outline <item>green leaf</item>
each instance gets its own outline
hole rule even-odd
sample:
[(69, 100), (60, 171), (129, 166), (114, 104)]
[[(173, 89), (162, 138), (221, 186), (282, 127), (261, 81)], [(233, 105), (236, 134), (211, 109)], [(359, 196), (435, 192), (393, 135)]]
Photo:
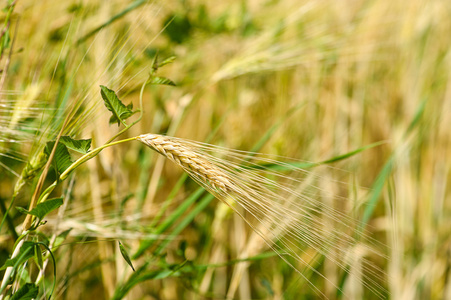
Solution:
[(148, 0), (138, 0), (131, 2), (126, 8), (113, 16), (105, 22), (100, 25), (89, 32), (85, 35), (78, 39), (76, 43), (78, 45), (82, 43), (92, 36), (94, 35), (101, 30), (105, 28), (124, 17), (125, 16), (129, 13), (138, 8), (142, 5), (148, 3)]
[(56, 283), (56, 277), (57, 279), (56, 272), (56, 263), (55, 258), (51, 250), (47, 244), (41, 242), (37, 242), (36, 245), (40, 245), (44, 247), (48, 252), (52, 260), (54, 266), (53, 271), (53, 286), (49, 296), (48, 299), (52, 299), (51, 298), (55, 289)]
[(28, 214), (35, 216), (39, 219), (42, 220), (44, 216), (59, 207), (63, 204), (63, 198), (54, 198), (40, 203), (34, 208), (30, 211), (27, 210), (19, 207), (17, 207), (18, 210), (23, 213)]
[(35, 254), (34, 254), (36, 262), (40, 270), (44, 269), (43, 268), (43, 259), (41, 249), (39, 245), (37, 244), (36, 243), (34, 250)]
[(140, 283), (145, 281), (150, 280), (162, 279), (170, 277), (176, 277), (180, 276), (180, 272), (168, 269), (157, 270), (147, 271), (146, 269), (147, 265), (145, 265), (131, 275), (127, 281), (122, 285), (116, 288), (114, 295), (112, 297), (113, 300), (123, 299), (126, 294), (135, 286)]
[[(73, 163), (69, 152), (67, 148), (64, 144), (60, 143), (58, 143), (56, 150), (55, 155), (53, 159), (52, 164), (57, 173), (60, 174), (62, 173)], [(51, 153), (55, 143), (54, 141), (50, 141), (52, 142), (48, 142), (44, 151), (47, 155), (48, 156), (50, 156), (50, 152)]]
[(39, 292), (39, 287), (37, 286), (33, 283), (25, 283), (17, 292), (13, 294), (10, 300), (30, 300), (36, 298)]
[(55, 248), (61, 245), (65, 240), (72, 229), (73, 228), (71, 228), (64, 231), (57, 236), (55, 240), (54, 246)]
[(159, 63), (158, 62), (158, 67), (161, 67), (167, 64), (169, 64), (173, 62), (176, 58), (175, 56), (173, 56), (166, 58), (166, 59)]
[[(173, 238), (179, 235), (194, 219), (200, 212), (206, 208), (206, 207), (215, 197), (211, 194), (206, 194), (196, 205), (184, 218), (179, 221), (171, 232), (168, 238), (163, 241), (154, 252), (154, 255), (160, 255), (164, 249), (169, 245)], [(195, 193), (204, 191), (203, 188), (199, 188)], [(184, 201), (187, 202), (189, 201)]]
[(89, 150), (91, 146), (91, 139), (85, 139), (75, 140), (68, 136), (63, 136), (60, 138), (60, 142), (68, 148), (83, 154), (85, 154), (90, 151)]
[(130, 106), (125, 106), (122, 102), (117, 96), (115, 92), (111, 90), (106, 87), (101, 85), (101, 95), (104, 101), (104, 103), (108, 110), (112, 112), (113, 116), (110, 119), (110, 123), (118, 123), (118, 127), (121, 123), (126, 126), (125, 120), (135, 113), (130, 109)]
[(10, 259), (7, 259), (3, 266), (0, 269), (0, 271), (4, 270), (8, 267), (14, 267), (19, 265), (26, 261), (33, 256), (33, 251), (35, 243), (31, 242), (24, 242), (24, 243), (20, 249), (20, 250), (19, 254), (15, 257)]
[[(192, 204), (199, 200), (205, 190), (201, 187), (193, 193), (182, 203), (177, 208), (171, 215), (166, 218), (164, 222), (157, 227), (154, 232), (156, 234), (161, 234), (168, 229), (179, 220), (182, 216), (189, 208)], [(134, 259), (136, 259), (143, 255), (146, 250), (153, 245), (155, 241), (153, 238), (149, 240), (143, 240), (135, 254), (133, 256)]]
[(121, 254), (122, 255), (124, 259), (132, 269), (134, 272), (135, 270), (132, 263), (130, 258), (125, 248), (122, 244), (123, 243), (119, 242), (119, 246)]
[(176, 86), (176, 84), (174, 82), (167, 78), (163, 77), (156, 76), (152, 76), (149, 80), (148, 82), (149, 84), (158, 85), (163, 85)]
[(282, 171), (294, 168), (306, 169), (322, 165), (334, 163), (351, 157), (356, 155), (364, 151), (378, 146), (387, 143), (383, 141), (382, 142), (378, 142), (368, 145), (362, 147), (347, 153), (319, 162), (288, 162), (281, 165), (273, 163), (264, 163), (257, 166), (253, 166), (252, 169), (269, 169), (278, 171)]
[(372, 148), (385, 144), (387, 142), (382, 141), (380, 142), (373, 143), (369, 145), (367, 145), (347, 153), (335, 157), (321, 162), (317, 164), (328, 164), (343, 160), (353, 156), (359, 153)]
[[(109, 123), (112, 124), (117, 122), (117, 118), (113, 115), (112, 115), (109, 120)], [(133, 104), (131, 103), (125, 107), (127, 107), (127, 108), (131, 110), (133, 108)], [(139, 112), (139, 110), (136, 110), (135, 112), (134, 110), (130, 116), (134, 114)]]

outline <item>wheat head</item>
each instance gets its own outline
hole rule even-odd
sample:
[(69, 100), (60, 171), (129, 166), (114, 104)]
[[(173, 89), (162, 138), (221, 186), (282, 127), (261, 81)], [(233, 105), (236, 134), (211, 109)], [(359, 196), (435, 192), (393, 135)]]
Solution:
[[(198, 183), (237, 213), (264, 241), (272, 249), (287, 263), (308, 281), (304, 274), (283, 256), (288, 255), (320, 276), (326, 278), (309, 264), (315, 258), (307, 254), (298, 243), (303, 243), (335, 264), (348, 273), (348, 263), (346, 257), (357, 257), (362, 246), (366, 253), (382, 255), (370, 247), (363, 245), (355, 238), (353, 230), (359, 224), (356, 220), (331, 206), (307, 194), (308, 190), (304, 190), (304, 183), (313, 191), (317, 188), (309, 180), (316, 180), (313, 174), (305, 175), (303, 180), (289, 177), (274, 171), (261, 169), (255, 160), (249, 160), (250, 156), (254, 157), (258, 153), (244, 152), (157, 134), (144, 134), (137, 137), (138, 140), (180, 166)], [(364, 258), (361, 270), (356, 271), (362, 279), (365, 272), (381, 280), (383, 272)], [(363, 284), (378, 295), (380, 287), (370, 277)], [(286, 164), (261, 156), (256, 159), (265, 163), (290, 167)], [(254, 224), (241, 214), (239, 206), (258, 221)], [(304, 174), (305, 170), (294, 168), (298, 175)], [(319, 294), (323, 294), (321, 290), (313, 286)], [(227, 160), (216, 156), (226, 156)], [(362, 234), (366, 240), (370, 238)]]
[(142, 142), (178, 165), (190, 174), (195, 174), (204, 182), (209, 184), (214, 188), (226, 192), (232, 189), (231, 181), (228, 179), (228, 175), (212, 164), (207, 160), (190, 149), (190, 147), (186, 145), (162, 135), (152, 134), (139, 135), (138, 140)]

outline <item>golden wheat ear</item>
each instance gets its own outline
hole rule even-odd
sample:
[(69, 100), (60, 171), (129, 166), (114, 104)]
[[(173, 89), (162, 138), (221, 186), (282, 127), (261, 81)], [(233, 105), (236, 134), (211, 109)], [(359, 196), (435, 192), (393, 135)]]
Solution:
[(202, 182), (209, 184), (216, 189), (225, 192), (232, 189), (232, 185), (228, 177), (230, 177), (203, 157), (195, 152), (186, 144), (165, 136), (153, 134), (145, 134), (139, 136), (137, 139), (153, 149), (181, 167), (189, 174), (196, 177), (196, 179), (201, 179)]
[[(311, 266), (311, 261), (315, 259), (314, 254), (310, 257), (305, 251), (305, 246), (322, 255), (345, 271), (349, 273), (347, 258), (356, 257), (363, 247), (366, 253), (374, 253), (378, 256), (383, 256), (372, 248), (362, 244), (355, 236), (359, 223), (345, 212), (334, 208), (318, 195), (327, 191), (314, 191), (317, 187), (314, 180), (323, 180), (314, 174), (298, 168), (293, 168), (294, 177), (287, 176), (280, 172), (264, 168), (265, 164), (290, 168), (289, 164), (274, 160), (262, 154), (239, 151), (173, 137), (154, 134), (142, 134), (137, 139), (181, 167), (192, 178), (221, 201), (234, 210), (263, 240), (273, 250), (302, 276), (309, 281), (299, 270), (303, 265), (327, 280), (324, 276)], [(363, 279), (367, 273), (381, 281), (385, 274), (374, 265), (365, 259), (360, 270), (355, 270)], [(363, 284), (377, 294), (380, 287), (370, 277), (366, 283), (362, 278)], [(241, 213), (239, 207), (251, 215), (256, 222), (252, 222)], [(287, 254), (297, 261), (296, 267), (285, 258)], [(314, 287), (319, 294), (323, 292)], [(368, 241), (370, 237), (362, 235)]]

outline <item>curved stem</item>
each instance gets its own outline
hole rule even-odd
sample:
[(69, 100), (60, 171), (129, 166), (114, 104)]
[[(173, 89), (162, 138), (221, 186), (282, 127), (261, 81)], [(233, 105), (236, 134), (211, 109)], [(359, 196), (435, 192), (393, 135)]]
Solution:
[(59, 179), (52, 183), (41, 195), (38, 202), (45, 201), (49, 195), (57, 185), (61, 181), (65, 180), (72, 171), (82, 164), (89, 160), (93, 158), (104, 149), (112, 146), (126, 142), (132, 141), (137, 139), (137, 137), (133, 137), (126, 139), (109, 143), (94, 149), (81, 157), (71, 165), (60, 175)]

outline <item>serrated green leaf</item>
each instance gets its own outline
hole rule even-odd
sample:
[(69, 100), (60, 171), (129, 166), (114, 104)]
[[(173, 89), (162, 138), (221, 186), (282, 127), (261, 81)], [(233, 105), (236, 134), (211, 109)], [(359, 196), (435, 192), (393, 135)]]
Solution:
[[(112, 115), (109, 120), (109, 123), (112, 124), (116, 123), (117, 122), (117, 118), (113, 115)], [(127, 116), (127, 118), (134, 114), (139, 112), (138, 109), (137, 111), (133, 111), (131, 115), (129, 116)], [(131, 107), (129, 106), (133, 107), (133, 105), (131, 104), (126, 107)]]
[[(61, 144), (63, 143), (58, 143), (56, 150), (55, 155), (52, 161), (52, 164), (57, 173), (60, 174), (62, 173), (73, 163), (69, 152), (66, 146), (67, 145)], [(48, 142), (44, 151), (49, 156), (54, 146), (55, 142), (51, 141), (52, 142)]]
[(57, 208), (63, 204), (63, 198), (54, 198), (40, 203), (34, 208), (30, 211), (26, 210), (22, 208), (18, 207), (17, 208), (20, 212), (32, 215), (37, 217), (38, 219), (42, 220), (45, 216), (46, 215)]
[(91, 139), (85, 139), (75, 140), (68, 136), (62, 136), (60, 139), (60, 143), (64, 144), (66, 147), (70, 149), (78, 152), (84, 154), (85, 154), (90, 151), (89, 150), (91, 146)]
[(19, 254), (15, 257), (10, 259), (7, 259), (6, 261), (0, 269), (0, 271), (4, 270), (8, 267), (13, 267), (17, 265), (19, 265), (26, 261), (34, 255), (33, 250), (35, 243), (31, 242), (24, 242), (24, 243), (20, 249), (20, 250)]
[(124, 259), (132, 269), (134, 272), (135, 270), (131, 261), (130, 257), (127, 252), (125, 248), (122, 244), (123, 243), (119, 242), (119, 246), (121, 254), (122, 255)]
[(36, 262), (40, 270), (44, 269), (43, 268), (43, 259), (41, 250), (39, 245), (37, 244), (36, 243), (34, 250), (35, 254), (34, 254)]
[(163, 85), (176, 86), (176, 84), (174, 82), (167, 78), (163, 77), (156, 76), (152, 76), (149, 81), (149, 84), (158, 85)]
[(119, 127), (120, 123), (126, 125), (125, 120), (135, 113), (128, 107), (130, 106), (125, 106), (122, 102), (117, 96), (115, 92), (106, 87), (101, 85), (101, 95), (104, 101), (104, 103), (108, 110), (112, 112), (113, 116), (110, 119), (110, 123), (117, 123)]
[(13, 294), (10, 300), (28, 300), (35, 299), (38, 295), (39, 291), (39, 287), (37, 286), (33, 283), (25, 283), (17, 292)]

